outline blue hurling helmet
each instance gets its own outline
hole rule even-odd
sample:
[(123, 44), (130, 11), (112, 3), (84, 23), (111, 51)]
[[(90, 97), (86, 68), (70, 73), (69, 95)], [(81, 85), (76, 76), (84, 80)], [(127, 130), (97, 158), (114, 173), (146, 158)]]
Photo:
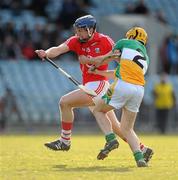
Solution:
[(79, 18), (75, 21), (74, 26), (76, 28), (90, 28), (88, 29), (93, 28), (95, 31), (96, 27), (96, 19), (91, 15), (85, 15), (87, 16), (83, 16)]

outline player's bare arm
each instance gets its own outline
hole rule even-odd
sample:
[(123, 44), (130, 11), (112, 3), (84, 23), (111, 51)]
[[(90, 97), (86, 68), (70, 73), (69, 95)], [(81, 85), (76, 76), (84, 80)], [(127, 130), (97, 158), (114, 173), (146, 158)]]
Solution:
[(54, 58), (69, 51), (69, 50), (68, 46), (64, 43), (60, 44), (59, 46), (53, 47), (50, 48), (46, 50), (47, 51), (40, 49), (42, 50), (37, 50), (35, 51), (39, 57), (43, 60), (45, 57)]
[(120, 62), (120, 56), (121, 52), (117, 50), (113, 51), (115, 52), (110, 51), (108, 54), (96, 57), (90, 58), (92, 59), (90, 60), (95, 62), (95, 65), (94, 63), (90, 70), (93, 71), (98, 67), (104, 64), (108, 64), (109, 62), (114, 60), (118, 62)]
[(93, 71), (91, 71), (90, 68), (88, 72), (92, 74), (96, 74), (107, 77), (109, 79), (115, 79), (115, 75), (114, 72), (116, 71), (112, 70), (103, 71), (96, 69)]
[[(88, 57), (84, 55), (80, 55), (79, 58), (79, 62), (82, 64), (91, 64), (96, 65), (101, 64), (101, 62), (104, 60), (102, 59), (112, 54), (112, 51), (110, 51), (110, 52), (104, 55), (95, 57), (90, 57), (92, 56)], [(107, 63), (103, 62), (102, 64), (106, 64), (108, 63), (107, 61)]]
[(97, 63), (90, 58), (86, 56), (82, 55), (81, 54), (78, 58), (79, 62), (82, 64), (93, 64), (93, 65)]
[(80, 55), (79, 58), (78, 57), (80, 63), (83, 64), (88, 64), (97, 65), (99, 63), (101, 63), (99, 62), (103, 59), (100, 60), (99, 58), (89, 57), (82, 55)]
[[(98, 62), (97, 66), (102, 65), (106, 63), (110, 63), (109, 62), (114, 60), (119, 62), (120, 60), (120, 54), (121, 54), (119, 50), (115, 50), (113, 53), (112, 51), (105, 55), (99, 57), (99, 61), (98, 59), (99, 63)], [(96, 61), (96, 58), (95, 59)]]
[[(89, 72), (92, 73), (90, 72), (95, 72), (98, 67), (104, 64), (110, 63), (109, 62), (114, 60), (118, 62), (119, 64), (120, 60), (120, 56), (121, 52), (119, 50), (115, 50), (113, 53), (112, 51), (105, 55), (94, 58), (90, 58), (93, 60), (94, 59), (97, 63), (90, 67)], [(109, 77), (112, 77), (114, 76), (110, 74)], [(105, 76), (108, 77), (108, 75)], [(110, 78), (112, 79), (114, 78)]]

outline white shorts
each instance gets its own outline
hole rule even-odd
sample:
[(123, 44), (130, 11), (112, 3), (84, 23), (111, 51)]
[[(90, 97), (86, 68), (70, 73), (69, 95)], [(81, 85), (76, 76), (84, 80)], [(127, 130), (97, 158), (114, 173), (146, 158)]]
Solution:
[(96, 103), (100, 98), (101, 100), (101, 98), (107, 91), (110, 85), (108, 81), (103, 80), (101, 81), (95, 81), (86, 83), (85, 86), (86, 87), (89, 89), (94, 90), (96, 92), (97, 96), (92, 98), (93, 102)]
[(144, 93), (144, 87), (139, 85), (135, 85), (130, 83), (128, 83), (119, 79), (116, 79), (110, 86), (107, 92), (103, 98), (105, 100), (106, 104), (108, 104), (112, 106), (117, 109), (122, 109), (120, 108), (124, 107), (130, 111), (134, 112), (138, 112), (139, 110), (140, 105), (142, 101)]

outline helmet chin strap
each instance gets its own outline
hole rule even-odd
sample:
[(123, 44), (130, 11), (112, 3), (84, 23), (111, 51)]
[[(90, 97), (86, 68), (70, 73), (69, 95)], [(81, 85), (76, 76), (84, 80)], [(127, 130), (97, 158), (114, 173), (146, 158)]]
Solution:
[(92, 35), (88, 27), (87, 30), (89, 38), (91, 38)]
[(83, 43), (87, 42), (91, 37), (92, 37), (93, 33), (91, 33), (89, 28), (86, 28), (88, 34), (88, 38), (83, 39), (79, 39), (80, 42)]

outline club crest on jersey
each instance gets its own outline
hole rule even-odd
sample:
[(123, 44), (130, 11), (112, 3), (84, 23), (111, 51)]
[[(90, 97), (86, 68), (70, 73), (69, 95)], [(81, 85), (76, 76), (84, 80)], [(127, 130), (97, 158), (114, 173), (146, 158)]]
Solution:
[(95, 48), (95, 53), (100, 53), (100, 48)]

